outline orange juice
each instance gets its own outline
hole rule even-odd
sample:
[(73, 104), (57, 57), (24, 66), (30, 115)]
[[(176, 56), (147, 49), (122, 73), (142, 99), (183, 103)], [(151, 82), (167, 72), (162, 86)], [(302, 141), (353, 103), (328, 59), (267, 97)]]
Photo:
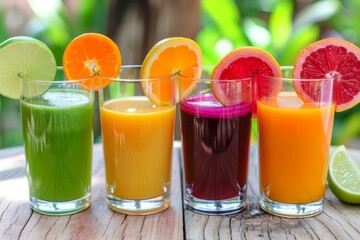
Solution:
[(328, 160), (332, 130), (335, 106), (333, 105), (322, 106), (309, 104), (304, 104), (296, 95), (287, 95), (272, 101), (267, 100), (258, 101), (257, 106), (259, 126), (259, 158), (260, 190), (262, 195), (274, 201), (290, 204), (298, 204), (315, 202), (323, 198), (325, 189), (328, 165)]
[(126, 98), (109, 100), (100, 108), (104, 152), (106, 172), (107, 192), (118, 198), (136, 200), (153, 198), (160, 196), (169, 191), (170, 183), (170, 173), (172, 153), (174, 121), (175, 115), (175, 106), (171, 107), (167, 106), (156, 106), (145, 97), (130, 97)]

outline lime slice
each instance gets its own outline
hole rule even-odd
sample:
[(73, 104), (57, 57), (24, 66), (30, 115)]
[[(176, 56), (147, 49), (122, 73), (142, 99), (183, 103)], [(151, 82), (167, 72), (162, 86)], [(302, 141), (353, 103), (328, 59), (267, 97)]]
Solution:
[[(18, 36), (9, 39), (0, 44), (0, 93), (6, 97), (14, 99), (19, 99), (21, 94), (21, 80), (20, 75), (24, 78), (30, 80), (46, 80), (50, 81), (54, 79), (56, 72), (56, 62), (53, 54), (46, 44), (36, 39), (30, 37)], [(49, 86), (47, 85), (38, 88), (34, 94), (40, 94), (46, 90)]]
[(331, 153), (329, 165), (328, 185), (332, 192), (341, 200), (348, 203), (356, 204), (360, 204), (360, 170), (357, 163), (351, 158), (346, 149), (344, 145), (338, 147)]

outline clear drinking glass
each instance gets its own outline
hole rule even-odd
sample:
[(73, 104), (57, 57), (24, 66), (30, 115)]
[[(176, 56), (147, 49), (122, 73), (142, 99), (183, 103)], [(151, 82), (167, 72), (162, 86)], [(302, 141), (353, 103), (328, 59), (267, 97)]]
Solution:
[[(105, 164), (106, 182), (106, 198), (108, 206), (115, 211), (128, 214), (144, 215), (158, 212), (169, 208), (172, 155), (176, 102), (176, 94), (175, 75), (158, 78), (146, 79), (140, 77), (141, 66), (123, 66), (117, 78), (101, 78), (104, 85), (99, 87), (100, 115)], [(160, 94), (164, 94), (168, 97), (168, 101), (155, 103), (154, 98)]]
[(283, 78), (261, 77), (257, 83), (257, 90), (258, 98), (257, 105), (259, 140), (259, 160), (260, 194), (259, 202), (262, 209), (273, 214), (288, 217), (304, 217), (311, 216), (321, 213), (323, 206), (323, 198), (325, 193), (328, 162), (334, 115), (335, 106), (333, 102), (333, 81), (329, 79), (291, 79), (292, 68), (283, 68)]
[(63, 215), (75, 213), (86, 209), (90, 204), (93, 134), (93, 107), (94, 95), (91, 78), (69, 81), (64, 78), (62, 68), (58, 66), (57, 81), (27, 80), (25, 75), (22, 79), (22, 89), (20, 101), (23, 133), (31, 207), (37, 212), (50, 215)]
[[(180, 103), (183, 161), (184, 197), (186, 207), (196, 212), (208, 214), (229, 214), (238, 212), (246, 207), (247, 181), (251, 123), (253, 102), (252, 91), (252, 82), (251, 78), (226, 80), (211, 79), (212, 66), (181, 71), (179, 75)], [(196, 72), (202, 72), (201, 77), (194, 77)]]

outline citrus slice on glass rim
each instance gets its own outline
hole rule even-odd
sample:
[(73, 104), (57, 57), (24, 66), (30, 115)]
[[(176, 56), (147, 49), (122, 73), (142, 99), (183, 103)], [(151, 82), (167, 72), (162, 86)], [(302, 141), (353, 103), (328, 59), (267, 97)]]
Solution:
[[(179, 77), (176, 75), (180, 70), (201, 67), (202, 65), (202, 53), (198, 44), (191, 39), (183, 37), (172, 37), (161, 40), (152, 47), (146, 56), (143, 62), (141, 72), (141, 78), (145, 79), (162, 78), (172, 76)], [(150, 100), (156, 104), (164, 104), (170, 101), (173, 96), (172, 90), (173, 88), (172, 82), (168, 77), (168, 80), (161, 81), (161, 84), (151, 84), (151, 81), (143, 82), (142, 86), (144, 93), (148, 96)], [(187, 83), (182, 82), (181, 86), (183, 87), (182, 91), (184, 97), (192, 92), (195, 87), (195, 81), (190, 81)], [(178, 79), (176, 79), (176, 102), (180, 100)], [(194, 75), (189, 77), (199, 78), (201, 74), (201, 70), (200, 68), (196, 71), (191, 71)]]
[[(18, 37), (13, 37), (6, 40), (0, 44), (0, 94), (6, 97), (14, 99), (19, 99), (21, 94), (21, 77), (25, 78), (28, 80), (39, 80), (50, 81), (54, 80), (56, 73), (56, 69), (57, 67), (55, 58), (53, 54), (46, 44), (34, 38), (23, 36), (16, 36)], [(46, 85), (42, 85), (36, 89), (32, 89), (31, 95), (39, 95), (45, 91), (50, 86)], [(28, 92), (27, 96), (29, 96), (30, 92)]]
[[(260, 87), (257, 81), (261, 81), (261, 77), (265, 76), (274, 77), (282, 77), (282, 72), (280, 66), (274, 57), (261, 48), (249, 46), (245, 46), (236, 49), (230, 52), (220, 60), (213, 70), (211, 78), (214, 80), (232, 80), (252, 78), (254, 88), (255, 87), (253, 99), (256, 100), (257, 98), (256, 94), (262, 91), (262, 89), (257, 89)], [(240, 88), (236, 87), (230, 87), (220, 81), (214, 81), (212, 84), (213, 95), (217, 98), (219, 102), (226, 106), (240, 103), (251, 97), (241, 93), (243, 88), (247, 88), (252, 86), (243, 85)], [(279, 92), (282, 86), (279, 81), (279, 84), (272, 89), (263, 89), (275, 97)], [(256, 114), (256, 109), (254, 109), (254, 114)]]
[[(111, 39), (104, 35), (96, 33), (85, 33), (73, 39), (67, 46), (63, 55), (63, 67), (65, 76), (69, 80), (84, 79), (89, 78), (94, 76), (94, 80), (93, 85), (95, 90), (98, 90), (100, 83), (102, 87), (106, 87), (111, 82), (105, 78), (114, 78), (118, 76), (121, 64), (121, 54), (118, 47)], [(87, 89), (91, 86), (84, 85)]]
[[(293, 78), (312, 79), (334, 79), (333, 94), (333, 98), (336, 104), (336, 111), (339, 112), (349, 109), (360, 102), (360, 49), (353, 44), (344, 40), (333, 38), (327, 38), (313, 43), (302, 50), (295, 61), (293, 73)], [(294, 83), (295, 90), (299, 96), (303, 101), (308, 102), (317, 101), (318, 96), (311, 94), (306, 83)], [(314, 92), (313, 88), (311, 91)]]

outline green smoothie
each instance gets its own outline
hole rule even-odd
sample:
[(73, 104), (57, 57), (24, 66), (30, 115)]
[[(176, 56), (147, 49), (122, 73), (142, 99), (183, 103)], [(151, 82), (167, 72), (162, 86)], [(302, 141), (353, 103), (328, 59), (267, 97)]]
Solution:
[(41, 200), (56, 202), (68, 201), (78, 199), (90, 193), (91, 181), (92, 154), (93, 134), (93, 100), (85, 94), (78, 91), (49, 91), (40, 97), (35, 97), (21, 102), (21, 107), (23, 134), (25, 145), (25, 151), (27, 163), (27, 172), (29, 185), (30, 195)]

